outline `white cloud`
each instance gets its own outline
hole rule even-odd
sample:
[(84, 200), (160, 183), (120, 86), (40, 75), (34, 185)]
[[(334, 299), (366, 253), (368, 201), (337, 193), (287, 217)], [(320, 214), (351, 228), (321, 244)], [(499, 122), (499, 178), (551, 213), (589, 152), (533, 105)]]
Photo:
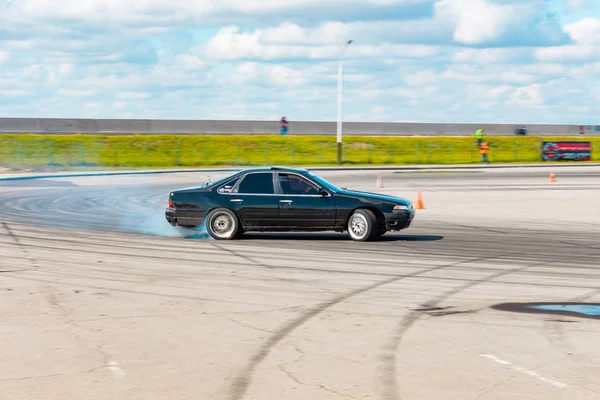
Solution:
[(206, 63), (197, 56), (190, 54), (180, 54), (175, 57), (175, 63), (182, 66), (183, 68), (190, 69), (197, 69), (205, 67)]
[(311, 70), (302, 71), (281, 65), (260, 64), (256, 62), (245, 62), (236, 67), (231, 74), (226, 78), (230, 84), (239, 85), (248, 85), (265, 83), (277, 87), (281, 86), (288, 87), (295, 87), (309, 83), (311, 78)]
[(519, 68), (521, 72), (525, 73), (541, 75), (559, 75), (561, 76), (567, 74), (567, 67), (561, 64), (543, 63), (536, 63), (532, 64), (522, 65)]
[(6, 40), (2, 43), (8, 48), (20, 50), (29, 50), (35, 48), (35, 42), (32, 40)]
[(23, 97), (33, 95), (33, 92), (31, 91), (20, 89), (16, 89), (14, 90), (3, 90), (2, 93), (3, 97), (4, 96)]
[(566, 0), (567, 6), (569, 9), (574, 10), (578, 10), (582, 8), (586, 5), (588, 1), (586, 0)]
[(122, 92), (117, 94), (117, 98), (122, 99), (147, 99), (151, 97), (151, 93), (137, 92)]
[(536, 84), (518, 88), (510, 96), (510, 101), (517, 105), (524, 106), (538, 106), (544, 103), (540, 90), (542, 85)]
[(262, 0), (191, 0), (176, 2), (169, 0), (135, 0), (123, 2), (117, 2), (113, 0), (62, 0), (59, 7), (54, 0), (21, 0), (6, 3), (3, 12), (6, 20), (14, 23), (17, 19), (29, 22), (39, 20), (56, 20), (87, 24), (103, 25), (107, 28), (127, 26), (143, 27), (190, 26), (205, 23), (211, 24), (234, 20), (243, 21), (262, 19), (272, 19), (274, 15), (285, 18), (302, 18), (323, 19), (338, 18), (383, 17), (392, 12), (396, 13), (400, 19), (403, 14), (409, 17), (426, 15), (430, 8), (432, 0), (290, 0), (284, 1)]
[(499, 81), (513, 83), (522, 83), (522, 84), (535, 82), (536, 78), (533, 74), (525, 74), (520, 72), (514, 71), (507, 71), (500, 74)]
[(452, 34), (451, 21), (434, 18), (435, 19), (401, 21), (395, 20), (385, 21), (357, 21), (353, 22), (327, 21), (315, 27), (304, 27), (295, 23), (286, 21), (275, 27), (265, 28), (254, 31), (252, 35), (266, 44), (340, 45), (351, 39), (355, 40), (358, 44), (362, 43), (371, 44), (387, 40), (407, 44), (417, 43), (424, 44), (432, 44), (449, 43)]
[(453, 56), (453, 61), (460, 63), (475, 63), (486, 64), (509, 63), (517, 61), (524, 61), (531, 57), (532, 51), (526, 48), (489, 48), (485, 49), (471, 48), (457, 50)]
[(592, 110), (592, 108), (588, 106), (569, 106), (567, 109), (568, 112), (580, 113), (584, 113), (588, 112)]
[(497, 4), (484, 0), (473, 0), (469, 1), (459, 0), (442, 0), (437, 4), (438, 10), (442, 10), (457, 21), (456, 27), (454, 33), (454, 39), (460, 43), (474, 45), (496, 40), (502, 36), (510, 26), (509, 22), (515, 19), (517, 9), (514, 4), (503, 5)]
[[(246, 59), (253, 60), (303, 59), (307, 60), (328, 59), (336, 59), (342, 47), (338, 45), (310, 46), (306, 45), (276, 44), (267, 44), (262, 41), (263, 33), (259, 31), (251, 33), (241, 33), (239, 27), (234, 26), (224, 28), (211, 38), (204, 49), (206, 56), (211, 59), (228, 60)], [(386, 43), (375, 45), (350, 45), (345, 52), (346, 57), (428, 57), (436, 54), (439, 50), (437, 46), (417, 45), (402, 45)]]
[(600, 44), (600, 19), (594, 18), (587, 18), (571, 24), (566, 25), (564, 29), (569, 35), (572, 39), (579, 43), (586, 44)]
[(6, 62), (9, 58), (9, 53), (4, 51), (0, 51), (0, 65)]
[(534, 54), (537, 59), (544, 62), (563, 62), (567, 63), (592, 61), (600, 59), (600, 19), (592, 18), (586, 18), (564, 26), (564, 30), (575, 43), (567, 45), (547, 47), (535, 49)]
[(433, 70), (425, 70), (412, 74), (408, 75), (403, 79), (408, 85), (413, 86), (422, 86), (435, 83), (439, 80), (439, 75)]
[(87, 109), (95, 110), (102, 109), (104, 106), (104, 104), (100, 102), (85, 102), (84, 104), (84, 108)]
[(600, 58), (600, 46), (592, 45), (586, 45), (583, 44), (579, 45), (573, 45), (535, 49), (535, 55), (538, 60), (545, 62), (580, 62), (592, 60)]
[(74, 70), (75, 66), (72, 64), (62, 64), (58, 66), (58, 75), (61, 77), (65, 77), (71, 74)]
[(384, 107), (380, 105), (377, 105), (372, 107), (371, 112), (374, 114), (383, 114), (385, 112), (385, 108)]
[(60, 95), (72, 97), (87, 97), (96, 95), (96, 92), (92, 90), (79, 90), (63, 89), (61, 88), (58, 92)]
[(489, 99), (493, 99), (495, 100), (505, 96), (506, 95), (510, 92), (512, 91), (513, 87), (508, 85), (501, 85), (491, 88), (489, 88), (485, 94), (485, 97)]

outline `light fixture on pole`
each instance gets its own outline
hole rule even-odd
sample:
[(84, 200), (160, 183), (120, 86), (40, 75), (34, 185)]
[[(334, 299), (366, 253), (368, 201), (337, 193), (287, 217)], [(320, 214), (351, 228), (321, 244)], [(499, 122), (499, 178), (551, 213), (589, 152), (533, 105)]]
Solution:
[(348, 40), (343, 48), (338, 61), (338, 87), (337, 112), (338, 116), (337, 121), (337, 164), (341, 166), (342, 160), (342, 123), (343, 101), (343, 59), (344, 53), (346, 49), (354, 40)]

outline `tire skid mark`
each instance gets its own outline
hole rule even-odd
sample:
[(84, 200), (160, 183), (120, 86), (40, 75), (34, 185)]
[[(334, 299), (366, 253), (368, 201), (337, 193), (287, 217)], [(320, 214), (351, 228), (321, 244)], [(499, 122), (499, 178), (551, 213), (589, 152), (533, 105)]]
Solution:
[[(77, 283), (77, 286), (83, 288), (101, 290), (107, 290), (124, 293), (144, 295), (160, 297), (171, 298), (209, 302), (215, 303), (234, 304), (265, 306), (271, 304), (254, 303), (246, 301), (222, 300), (211, 298), (205, 298), (197, 296), (161, 293), (149, 291), (118, 288)], [(49, 279), (27, 277), (15, 274), (16, 275), (11, 275), (11, 278), (20, 280), (44, 283), (56, 285), (72, 286), (73, 284)]]
[[(125, 272), (120, 270), (102, 269), (91, 267), (85, 270), (92, 272), (117, 275), (129, 277), (149, 277), (192, 280), (203, 280), (207, 276), (228, 276), (215, 272), (217, 270), (195, 271), (194, 275), (188, 274), (171, 275), (166, 276), (158, 273), (149, 273), (150, 270), (146, 268), (143, 269), (138, 267), (139, 273), (133, 272)], [(291, 268), (308, 272), (338, 273), (348, 275), (366, 275), (376, 277), (407, 277), (407, 274), (396, 273), (376, 272), (347, 271), (320, 269), (309, 269), (297, 267), (289, 267)], [(539, 272), (528, 272), (527, 275), (538, 277), (564, 278), (575, 279), (598, 279), (597, 274), (585, 274), (561, 273), (550, 271), (541, 271)], [(54, 274), (58, 275), (107, 280), (115, 280), (96, 276), (61, 272)], [(442, 279), (446, 281), (470, 281), (466, 278), (460, 278), (446, 277), (442, 278), (434, 277), (415, 277), (416, 279), (431, 280), (437, 280)], [(447, 270), (466, 272), (472, 271), (467, 267), (454, 266), (456, 267), (448, 267)], [(491, 273), (504, 271), (507, 269), (501, 268), (484, 268), (479, 271), (487, 271)], [(593, 270), (597, 270), (597, 267), (582, 267), (573, 267), (569, 269)], [(540, 286), (555, 287), (566, 287), (562, 285), (540, 284)], [(415, 268), (423, 268), (422, 266), (416, 265), (408, 265), (408, 267)], [(237, 266), (245, 266), (248, 264), (229, 264)], [(524, 285), (526, 283), (520, 282), (516, 283), (512, 282), (512, 284)], [(284, 278), (272, 278), (275, 280), (288, 280)], [(503, 281), (498, 283), (511, 284), (511, 282)], [(136, 269), (135, 266), (127, 269)], [(202, 271), (201, 277), (197, 274)], [(585, 286), (580, 288), (593, 288)], [(46, 272), (52, 272), (48, 268)], [(549, 262), (542, 265), (547, 266)], [(128, 280), (126, 282), (137, 282)], [(270, 267), (274, 269), (279, 267)]]
[[(38, 241), (44, 241), (78, 245), (86, 245), (107, 246), (126, 249), (137, 250), (156, 250), (156, 247), (151, 245), (146, 242), (139, 242), (134, 239), (146, 239), (149, 237), (143, 234), (138, 237), (131, 237), (125, 242), (123, 237), (119, 240), (102, 235), (98, 235), (91, 239), (87, 238), (79, 238), (74, 235), (87, 234), (91, 232), (81, 231), (72, 231), (73, 235), (55, 235), (51, 237), (43, 236), (37, 236), (25, 233), (25, 234), (20, 233), (19, 238), (30, 239)], [(204, 255), (209, 246), (203, 247), (199, 250), (197, 245), (193, 248), (175, 243), (170, 243), (169, 249), (176, 251), (178, 250), (193, 251)], [(93, 233), (104, 233), (106, 231), (99, 231)], [(163, 236), (161, 239), (165, 239)]]
[[(417, 322), (424, 315), (423, 311), (413, 310), (402, 319), (390, 341), (384, 349), (384, 354), (382, 357), (383, 364), (381, 377), (382, 389), (382, 399), (387, 400), (402, 400), (399, 390), (396, 365), (397, 363), (397, 353), (403, 339), (406, 334)], [(488, 283), (497, 278), (520, 272), (546, 264), (547, 263), (539, 263), (539, 264), (524, 266), (507, 270), (490, 275), (481, 279), (477, 279), (446, 291), (427, 302), (423, 307), (437, 307), (444, 301), (466, 290), (474, 287), (483, 283)]]
[[(277, 269), (307, 271), (326, 272), (347, 274), (378, 275), (385, 277), (386, 273), (374, 273), (366, 271), (335, 270), (331, 269), (304, 267), (268, 265), (260, 263), (261, 266), (271, 269)], [(90, 253), (90, 249), (85, 249), (30, 243), (21, 243), (21, 246), (81, 253)], [(94, 249), (92, 252), (97, 254), (135, 258), (147, 258), (149, 253), (141, 253), (137, 254), (133, 253), (117, 252), (109, 250)], [(515, 261), (536, 261), (540, 259), (534, 251), (523, 254), (526, 257), (515, 258)], [(559, 262), (572, 262), (572, 256), (556, 254), (551, 264), (555, 264)], [(152, 256), (153, 258), (168, 261), (182, 261), (182, 257), (170, 257), (158, 254)], [(237, 252), (233, 252), (224, 247), (218, 247), (225, 251), (227, 251), (256, 265), (256, 261), (248, 256), (242, 256)], [(199, 255), (206, 255), (205, 249), (200, 250), (185, 248), (194, 254)], [(588, 259), (593, 258), (600, 258), (600, 254), (592, 252), (585, 255)], [(155, 248), (145, 248), (129, 247), (123, 246), (123, 248), (130, 248), (138, 250), (155, 250)], [(96, 243), (95, 245), (99, 247), (114, 247), (106, 243)], [(404, 253), (403, 256), (420, 256), (423, 254)], [(394, 266), (393, 263), (384, 261), (377, 265), (385, 265)], [(230, 262), (229, 265), (242, 266), (249, 265)], [(458, 254), (449, 254), (441, 258), (456, 257)], [(591, 267), (576, 267), (579, 269), (594, 269)], [(72, 241), (73, 244), (82, 244), (83, 242)], [(195, 262), (195, 259), (190, 258), (185, 261)], [(209, 253), (212, 255), (218, 255), (218, 253)], [(29, 236), (28, 238), (35, 239), (35, 237)], [(46, 241), (46, 238), (41, 239)], [(393, 276), (394, 274), (387, 274)]]
[[(92, 245), (105, 247), (136, 250), (143, 251), (149, 251), (162, 252), (162, 250), (157, 250), (155, 246), (146, 245), (147, 247), (130, 246), (124, 245), (122, 240), (118, 246), (109, 241), (96, 242), (72, 240), (65, 240), (56, 238), (52, 238), (29, 236), (20, 235), (21, 237), (31, 239), (40, 242), (46, 241), (50, 242), (67, 243), (75, 245)], [(220, 255), (221, 253), (215, 251), (211, 252), (207, 251), (209, 246), (203, 247), (199, 249), (195, 247), (187, 246), (170, 246), (168, 250), (175, 251), (185, 251), (199, 256), (214, 255)], [(242, 257), (256, 265), (256, 260), (250, 260), (251, 256), (241, 256), (239, 252), (235, 252), (226, 248), (215, 245), (211, 243), (212, 246), (216, 247), (220, 250), (228, 252), (235, 256)], [(62, 247), (37, 244), (27, 244), (27, 246), (48, 247), (61, 250), (70, 251), (78, 251), (78, 249), (74, 249), (70, 247)], [(288, 255), (282, 253), (281, 256), (286, 258), (286, 260), (293, 260), (302, 261), (306, 258), (300, 256), (293, 258)], [(112, 250), (110, 254), (125, 256), (131, 256), (131, 253), (116, 253)], [(352, 261), (358, 264), (370, 265), (372, 262), (358, 262)], [(395, 261), (386, 261), (390, 266), (396, 265)], [(267, 268), (277, 268), (263, 264), (261, 265)], [(424, 255), (421, 253), (415, 253), (414, 256), (419, 256)], [(274, 252), (268, 255), (280, 255)], [(405, 253), (404, 256), (411, 255), (411, 253)], [(144, 257), (148, 257), (148, 253), (145, 253)], [(381, 260), (382, 264), (386, 262)], [(288, 267), (291, 268), (298, 268), (296, 267)]]
[[(82, 274), (66, 272), (44, 271), (48, 276), (77, 278), (88, 279), (98, 281), (105, 281), (123, 283), (136, 283), (141, 285), (157, 287), (165, 287), (189, 290), (194, 288), (175, 285), (169, 285), (112, 278), (107, 278)], [(480, 282), (479, 280), (466, 278), (450, 277), (439, 277), (419, 276), (414, 274), (430, 272), (431, 271), (418, 271), (420, 272), (408, 274), (398, 274), (390, 275), (384, 274), (381, 276), (390, 276), (394, 279), (400, 280), (410, 278), (417, 280), (472, 283)], [(597, 289), (597, 285), (592, 284), (588, 285), (557, 284), (541, 283), (528, 283), (496, 280), (497, 283), (514, 286), (535, 285), (536, 287), (555, 288), (586, 289)], [(220, 301), (205, 298), (188, 297), (194, 299), (219, 302)], [(52, 281), (44, 280), (42, 282), (62, 284), (66, 284), (59, 281)], [(115, 288), (100, 287), (93, 286), (94, 289), (103, 288), (101, 289), (120, 290)], [(454, 270), (448, 266), (444, 268), (449, 271)], [(18, 277), (21, 279), (30, 279), (23, 277)], [(147, 292), (138, 292), (144, 294), (149, 294)], [(81, 287), (86, 285), (77, 284)]]
[(11, 228), (8, 223), (2, 221), (2, 225), (17, 246), (23, 253), (28, 260), (35, 269), (41, 267), (36, 259), (29, 250), (28, 246), (23, 243), (20, 238)]
[[(503, 255), (498, 256), (476, 257), (467, 260), (459, 261), (426, 269), (410, 274), (405, 275), (398, 277), (394, 277), (352, 290), (352, 291), (339, 295), (327, 301), (318, 304), (296, 318), (285, 324), (280, 328), (275, 331), (250, 359), (247, 365), (233, 380), (228, 398), (231, 400), (238, 400), (243, 399), (251, 383), (255, 371), (258, 366), (269, 354), (274, 347), (298, 327), (306, 323), (319, 314), (336, 305), (350, 298), (398, 281), (440, 270), (457, 265), (483, 261), (502, 257)], [(513, 254), (518, 254), (522, 252), (516, 252)], [(468, 283), (465, 285), (472, 285), (472, 283)]]
[[(107, 250), (96, 250), (90, 251), (90, 249), (68, 248), (34, 244), (21, 244), (25, 247), (31, 247), (52, 250), (57, 250), (89, 254), (91, 252), (97, 254), (126, 257), (135, 258), (147, 258), (149, 254), (137, 254), (116, 252)], [(357, 274), (366, 275), (385, 276), (386, 273), (360, 271), (338, 270), (304, 267), (282, 266), (269, 266), (262, 263), (258, 264), (250, 258), (245, 256), (241, 257), (254, 265), (259, 265), (271, 269), (295, 270), (306, 271), (325, 272), (345, 274)], [(170, 257), (157, 255), (151, 257), (158, 260), (173, 261), (179, 262), (185, 259), (174, 257)], [(537, 261), (539, 258), (521, 258), (521, 261)], [(510, 254), (515, 255), (521, 254), (526, 255), (530, 255), (530, 252), (518, 252)], [(241, 264), (231, 263), (232, 265), (243, 266), (250, 265), (248, 264)], [(194, 259), (188, 259), (187, 262), (194, 262)], [(391, 276), (399, 276), (396, 274), (391, 274), (387, 273)], [(240, 257), (239, 254), (231, 253)], [(556, 259), (552, 262), (557, 263)], [(492, 257), (491, 259), (501, 257)], [(223, 250), (228, 251), (224, 247)], [(568, 258), (568, 260), (572, 260), (572, 258)]]

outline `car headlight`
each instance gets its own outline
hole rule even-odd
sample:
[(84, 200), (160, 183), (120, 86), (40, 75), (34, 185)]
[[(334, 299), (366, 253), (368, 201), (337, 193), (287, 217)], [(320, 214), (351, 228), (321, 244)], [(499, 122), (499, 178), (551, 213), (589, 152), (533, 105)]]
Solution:
[(409, 210), (410, 208), (408, 206), (404, 205), (396, 205), (394, 208), (394, 210)]

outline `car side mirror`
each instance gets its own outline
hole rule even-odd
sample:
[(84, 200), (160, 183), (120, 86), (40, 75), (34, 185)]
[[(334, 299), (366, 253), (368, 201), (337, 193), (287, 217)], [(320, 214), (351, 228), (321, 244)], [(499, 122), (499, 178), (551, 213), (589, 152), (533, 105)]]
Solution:
[(329, 196), (329, 193), (325, 190), (321, 188), (318, 191), (318, 195), (321, 195), (319, 196), (324, 197)]

